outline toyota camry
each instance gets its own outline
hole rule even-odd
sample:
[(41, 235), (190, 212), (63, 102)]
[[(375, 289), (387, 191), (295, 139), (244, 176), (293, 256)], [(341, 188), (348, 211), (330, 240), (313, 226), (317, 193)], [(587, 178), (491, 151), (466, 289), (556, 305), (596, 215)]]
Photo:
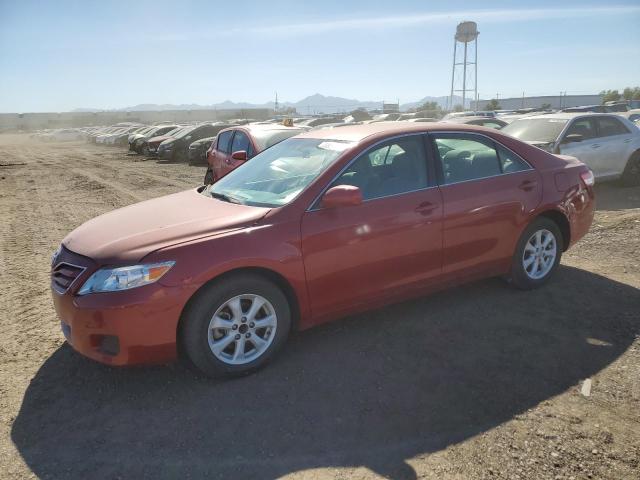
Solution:
[(549, 153), (493, 129), (461, 124), (385, 122), (309, 131), (278, 143), (236, 168), (215, 183), (125, 207), (90, 220), (66, 236), (52, 261), (51, 282), (53, 299), (65, 337), (75, 350), (97, 361), (112, 365), (168, 362), (182, 355), (205, 373), (212, 376), (245, 374), (265, 365), (283, 347), (290, 332), (483, 277), (501, 276), (517, 289), (535, 289), (552, 279), (563, 253), (588, 232), (594, 213), (593, 172), (577, 159)]

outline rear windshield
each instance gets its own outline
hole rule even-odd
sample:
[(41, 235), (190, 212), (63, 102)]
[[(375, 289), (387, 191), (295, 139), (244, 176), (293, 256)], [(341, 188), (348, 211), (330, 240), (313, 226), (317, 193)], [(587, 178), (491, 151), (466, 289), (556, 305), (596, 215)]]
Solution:
[(521, 140), (526, 141), (552, 142), (556, 140), (568, 121), (567, 119), (549, 118), (539, 118), (537, 119), (524, 119), (516, 120), (510, 124), (504, 127), (501, 131)]

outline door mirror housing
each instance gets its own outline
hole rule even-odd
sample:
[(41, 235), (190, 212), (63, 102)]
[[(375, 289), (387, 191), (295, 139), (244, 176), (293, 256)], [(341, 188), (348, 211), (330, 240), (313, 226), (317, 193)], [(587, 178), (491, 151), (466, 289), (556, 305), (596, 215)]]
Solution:
[(360, 188), (350, 185), (339, 185), (331, 188), (324, 193), (321, 202), (321, 206), (324, 208), (331, 208), (352, 206), (356, 206), (361, 204), (363, 200)]
[(582, 142), (584, 139), (583, 135), (579, 134), (568, 134), (564, 139), (562, 143), (571, 143)]
[(245, 161), (248, 159), (247, 152), (243, 150), (239, 151), (236, 151), (232, 153), (232, 159), (239, 161)]

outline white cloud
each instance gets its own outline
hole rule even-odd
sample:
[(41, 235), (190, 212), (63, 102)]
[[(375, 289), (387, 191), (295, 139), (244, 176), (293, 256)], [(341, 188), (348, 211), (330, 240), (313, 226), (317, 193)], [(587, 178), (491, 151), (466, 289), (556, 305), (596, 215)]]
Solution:
[(593, 17), (636, 14), (640, 13), (640, 6), (609, 6), (603, 7), (524, 9), (509, 9), (454, 11), (429, 14), (419, 14), (392, 16), (326, 20), (311, 22), (237, 28), (218, 32), (237, 35), (255, 34), (285, 36), (299, 36), (337, 31), (348, 31), (378, 29), (393, 29), (423, 25), (471, 20), (484, 23), (501, 23), (547, 19), (551, 20), (556, 19)]

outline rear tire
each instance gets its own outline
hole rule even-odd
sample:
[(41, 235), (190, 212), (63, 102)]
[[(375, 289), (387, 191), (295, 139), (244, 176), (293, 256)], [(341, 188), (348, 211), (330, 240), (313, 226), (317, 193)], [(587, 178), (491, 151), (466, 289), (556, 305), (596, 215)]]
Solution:
[(629, 187), (640, 186), (640, 152), (635, 152), (628, 161), (624, 171), (622, 175), (622, 182), (623, 186)]
[(563, 249), (563, 240), (561, 232), (557, 224), (548, 218), (538, 217), (523, 232), (517, 244), (512, 263), (510, 279), (514, 286), (523, 290), (527, 290), (540, 287), (550, 279), (559, 265)]
[(214, 282), (204, 287), (191, 302), (183, 314), (180, 336), (183, 349), (189, 359), (201, 372), (210, 377), (247, 375), (266, 365), (282, 347), (288, 338), (291, 325), (291, 310), (285, 295), (276, 285), (261, 276), (252, 274), (238, 274)]

